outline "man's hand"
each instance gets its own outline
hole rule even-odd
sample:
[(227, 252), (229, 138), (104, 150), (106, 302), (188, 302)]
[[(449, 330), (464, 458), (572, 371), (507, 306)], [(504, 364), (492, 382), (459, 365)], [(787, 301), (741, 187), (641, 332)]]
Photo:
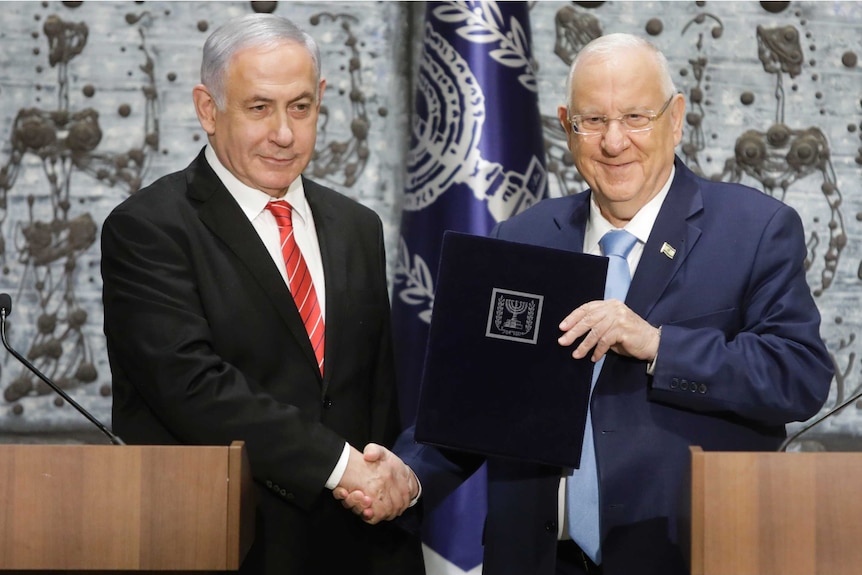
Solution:
[(560, 345), (570, 346), (580, 337), (586, 334), (583, 340), (573, 351), (572, 356), (576, 359), (584, 358), (595, 346), (591, 359), (595, 363), (610, 350), (618, 354), (648, 361), (653, 360), (658, 352), (660, 330), (644, 320), (619, 300), (612, 299), (588, 302), (574, 310), (560, 323), (559, 328), (564, 332), (558, 340)]
[(344, 507), (350, 509), (368, 523), (375, 524), (381, 521), (394, 519), (403, 513), (418, 494), (418, 483), (412, 471), (399, 457), (384, 447), (370, 442), (361, 454), (351, 446), (347, 469), (340, 483), (332, 493), (335, 498), (341, 500)]

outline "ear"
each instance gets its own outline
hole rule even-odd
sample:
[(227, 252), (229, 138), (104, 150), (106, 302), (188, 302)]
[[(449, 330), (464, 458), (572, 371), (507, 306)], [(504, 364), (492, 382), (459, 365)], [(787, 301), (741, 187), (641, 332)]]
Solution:
[(567, 105), (559, 105), (557, 111), (558, 119), (566, 136), (567, 147), (572, 154), (574, 154), (573, 146), (575, 146), (577, 137), (576, 135), (572, 133), (571, 126), (569, 119), (569, 111)]
[(211, 136), (215, 134), (215, 129), (217, 110), (216, 104), (206, 87), (202, 84), (198, 84), (193, 89), (193, 99), (196, 112), (201, 126), (207, 134)]
[(568, 135), (570, 130), (570, 126), (568, 120), (568, 111), (567, 106), (563, 105), (558, 106), (557, 115), (562, 127), (564, 131)]
[(685, 107), (686, 107), (684, 95), (680, 93), (675, 95), (673, 100), (670, 105), (671, 118), (673, 129), (675, 146), (681, 142), (682, 138), (683, 124), (685, 117)]
[(326, 86), (326, 79), (320, 79), (317, 100), (317, 108), (319, 112), (323, 97)]

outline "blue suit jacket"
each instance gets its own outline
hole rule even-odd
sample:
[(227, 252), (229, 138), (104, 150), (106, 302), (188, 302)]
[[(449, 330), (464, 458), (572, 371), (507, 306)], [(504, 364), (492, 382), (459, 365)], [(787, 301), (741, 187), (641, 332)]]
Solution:
[[(656, 221), (632, 281), (625, 304), (662, 331), (655, 374), (648, 377), (645, 362), (609, 353), (590, 400), (600, 486), (603, 565), (606, 575), (687, 573), (678, 544), (678, 512), (689, 462), (688, 447), (696, 444), (707, 450), (774, 450), (782, 443), (786, 422), (809, 419), (825, 403), (833, 373), (832, 363), (819, 334), (820, 317), (805, 278), (806, 250), (802, 222), (792, 208), (750, 187), (709, 181), (696, 176), (677, 158), (675, 178)], [(485, 551), (484, 572), (491, 575), (553, 575), (556, 555), (559, 468), (508, 461), (488, 460), (488, 513), (484, 536)], [(545, 201), (497, 226), (492, 235), (503, 239), (581, 252), (590, 205), (590, 192)], [(480, 462), (477, 458), (444, 453), (412, 442), (408, 431), (397, 448), (422, 480), (425, 509), (433, 506)], [(675, 249), (673, 257), (663, 254), (664, 243)]]

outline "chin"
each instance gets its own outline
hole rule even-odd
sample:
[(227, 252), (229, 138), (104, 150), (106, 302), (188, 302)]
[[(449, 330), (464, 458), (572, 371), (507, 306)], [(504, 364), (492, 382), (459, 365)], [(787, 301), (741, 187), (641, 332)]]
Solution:
[(637, 197), (641, 190), (641, 184), (636, 185), (632, 185), (632, 182), (628, 181), (621, 185), (612, 183), (608, 183), (600, 188), (608, 199), (618, 202), (626, 202), (631, 201)]
[(261, 189), (278, 190), (286, 190), (290, 185), (299, 175), (289, 177), (285, 176), (275, 177), (262, 180), (258, 180), (258, 185)]

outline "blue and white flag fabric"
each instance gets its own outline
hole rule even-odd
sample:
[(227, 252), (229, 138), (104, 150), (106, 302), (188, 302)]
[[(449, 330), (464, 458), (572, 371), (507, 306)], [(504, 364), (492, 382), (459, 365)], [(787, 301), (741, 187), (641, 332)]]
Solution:
[[(458, 1), (454, 2), (428, 2), (423, 30), (423, 52), (419, 63), (398, 255), (393, 284), (393, 320), (404, 424), (411, 425), (415, 419), (422, 367), (434, 300), (436, 272), (444, 230), (486, 235), (496, 223), (529, 207), (547, 195), (547, 175), (538, 100), (536, 71), (531, 50), (529, 11), (527, 2)], [(425, 519), (423, 529), (428, 575), (449, 575), (482, 570), (481, 534), (487, 506), (484, 467)]]

